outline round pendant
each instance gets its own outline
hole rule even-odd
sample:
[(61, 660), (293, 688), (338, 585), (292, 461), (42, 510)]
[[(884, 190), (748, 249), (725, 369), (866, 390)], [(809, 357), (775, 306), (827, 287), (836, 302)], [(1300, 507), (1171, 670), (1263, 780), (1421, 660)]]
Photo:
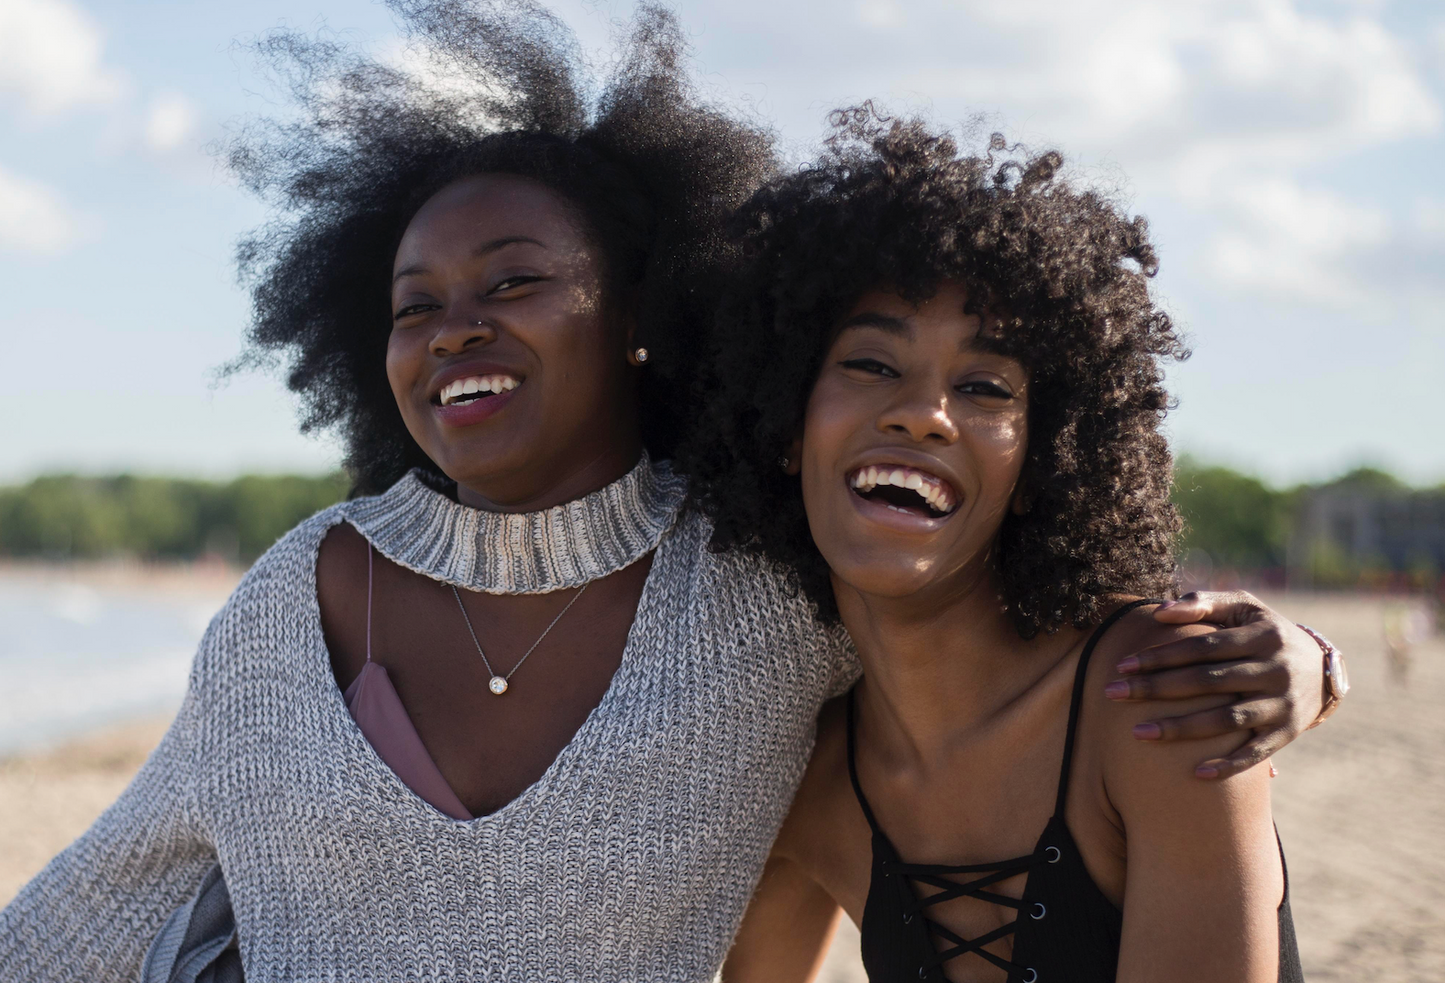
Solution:
[(503, 676), (493, 676), (489, 682), (489, 689), (495, 695), (502, 695), (508, 690), (508, 682)]

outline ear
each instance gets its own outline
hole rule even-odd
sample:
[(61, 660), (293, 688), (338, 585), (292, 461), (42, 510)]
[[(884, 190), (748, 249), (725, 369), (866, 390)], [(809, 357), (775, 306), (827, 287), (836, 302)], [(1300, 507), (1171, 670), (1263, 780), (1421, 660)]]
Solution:
[(785, 473), (791, 476), (797, 476), (801, 470), (802, 438), (798, 437), (792, 441), (783, 455), (779, 459), (779, 465)]

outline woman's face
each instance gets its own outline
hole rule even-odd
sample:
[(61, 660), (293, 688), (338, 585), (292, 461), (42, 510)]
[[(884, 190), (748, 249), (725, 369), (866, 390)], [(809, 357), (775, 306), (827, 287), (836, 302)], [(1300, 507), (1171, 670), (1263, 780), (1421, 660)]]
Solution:
[(641, 450), (634, 378), (626, 359), (629, 327), (604, 304), (602, 263), (565, 201), (540, 183), (518, 176), (492, 174), (467, 177), (446, 186), (423, 205), (407, 228), (396, 253), (391, 294), (393, 323), (387, 350), (387, 376), (408, 430), (432, 461), (459, 484), (459, 497), (469, 504), (506, 509), (538, 509), (575, 498), (618, 477), (634, 464)]
[(806, 409), (800, 456), (802, 490), (811, 532), (840, 589), (893, 598), (964, 591), (990, 573), (990, 551), (1015, 497), (1027, 446), (1028, 377), (1020, 362), (997, 353), (978, 317), (962, 313), (968, 295), (959, 284), (945, 282), (931, 299), (916, 307), (886, 290), (867, 293), (851, 310), (826, 356)]

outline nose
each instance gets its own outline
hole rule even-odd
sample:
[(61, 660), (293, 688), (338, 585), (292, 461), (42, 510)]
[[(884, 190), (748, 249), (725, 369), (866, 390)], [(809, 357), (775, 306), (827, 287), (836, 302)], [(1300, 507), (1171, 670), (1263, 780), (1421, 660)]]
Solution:
[(495, 341), (497, 336), (497, 328), (488, 318), (480, 318), (464, 309), (449, 314), (440, 322), (429, 344), (432, 355), (446, 357)]
[(947, 393), (934, 386), (916, 385), (903, 388), (877, 418), (877, 427), (881, 432), (907, 436), (916, 443), (937, 442), (948, 446), (959, 439), (960, 431), (950, 411), (950, 401)]

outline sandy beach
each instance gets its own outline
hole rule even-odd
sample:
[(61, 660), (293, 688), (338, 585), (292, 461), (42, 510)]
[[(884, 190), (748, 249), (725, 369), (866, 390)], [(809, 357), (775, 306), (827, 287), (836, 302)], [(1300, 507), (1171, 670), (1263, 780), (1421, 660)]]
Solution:
[[(1445, 977), (1445, 759), (1445, 642), (1439, 636), (1416, 647), (1404, 681), (1391, 675), (1382, 630), (1386, 602), (1352, 595), (1279, 595), (1268, 599), (1287, 613), (1326, 632), (1348, 655), (1355, 689), (1344, 711), (1277, 757), (1280, 777), (1275, 780), (1276, 813), (1289, 861), (1294, 912), (1308, 978), (1317, 983), (1437, 983)], [(97, 816), (122, 789), (164, 731), (166, 721), (150, 719), (107, 729), (61, 746), (0, 762), (0, 905)], [(826, 983), (861, 983), (855, 930), (845, 924), (821, 978)]]

